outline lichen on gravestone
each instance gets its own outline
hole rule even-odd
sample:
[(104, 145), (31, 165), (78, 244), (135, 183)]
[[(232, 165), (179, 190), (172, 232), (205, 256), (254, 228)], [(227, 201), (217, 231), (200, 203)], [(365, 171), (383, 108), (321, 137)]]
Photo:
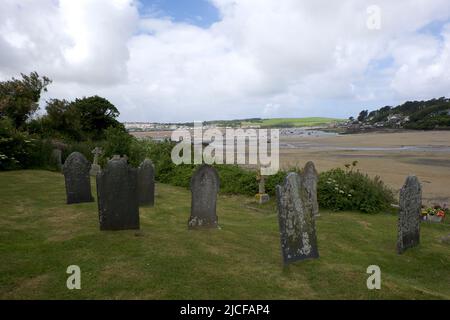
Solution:
[(283, 261), (286, 264), (300, 260), (319, 257), (315, 225), (315, 213), (316, 208), (313, 204), (314, 199), (317, 199), (317, 194), (312, 194), (317, 190), (310, 184), (315, 182), (310, 179), (311, 172), (315, 172), (314, 165), (310, 163), (306, 166), (303, 174), (299, 174), (294, 172), (288, 173), (282, 185), (277, 185), (276, 189), (277, 199), (281, 246)]
[(398, 225), (397, 251), (400, 255), (409, 248), (416, 246), (420, 243), (420, 222), (422, 202), (422, 188), (417, 176), (408, 176), (403, 186), (400, 191)]
[(191, 214), (188, 223), (188, 229), (207, 228), (218, 228), (218, 218), (216, 212), (217, 196), (220, 186), (220, 180), (216, 169), (209, 165), (203, 164), (196, 170), (191, 179), (190, 186), (192, 198), (191, 199)]

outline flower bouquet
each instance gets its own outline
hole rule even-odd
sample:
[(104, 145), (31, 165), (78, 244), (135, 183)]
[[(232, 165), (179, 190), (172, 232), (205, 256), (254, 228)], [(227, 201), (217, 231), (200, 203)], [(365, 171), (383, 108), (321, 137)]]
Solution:
[(450, 213), (450, 211), (445, 205), (443, 206), (436, 205), (436, 206), (429, 208), (426, 209), (422, 211), (422, 219), (430, 222), (438, 222), (436, 223), (442, 222), (446, 215)]

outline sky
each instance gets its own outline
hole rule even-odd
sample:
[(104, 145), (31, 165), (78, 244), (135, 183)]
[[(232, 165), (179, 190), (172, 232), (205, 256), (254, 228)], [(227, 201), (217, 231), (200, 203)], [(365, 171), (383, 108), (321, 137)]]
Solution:
[(408, 100), (421, 100), (450, 95), (450, 6), (447, 0), (339, 0), (120, 0), (0, 0), (0, 81), (35, 71), (54, 80), (39, 103), (44, 110), (46, 99), (55, 98), (71, 100), (85, 96), (99, 95), (108, 99), (120, 110), (120, 121), (176, 122), (221, 119), (322, 116), (344, 118), (357, 115), (362, 108), (371, 110), (387, 105), (396, 105)]

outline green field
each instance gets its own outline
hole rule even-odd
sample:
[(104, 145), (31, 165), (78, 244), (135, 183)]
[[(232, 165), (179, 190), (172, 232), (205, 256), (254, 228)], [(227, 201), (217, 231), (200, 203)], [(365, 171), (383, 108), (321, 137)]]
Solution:
[[(338, 213), (322, 212), (317, 221), (318, 242), (321, 257), (316, 260), (302, 261), (283, 268), (281, 261), (277, 216), (273, 200), (264, 206), (257, 205), (251, 197), (220, 195), (218, 201), (219, 230), (199, 231), (187, 231), (187, 224), (190, 208), (190, 191), (181, 188), (157, 184), (156, 207), (140, 209), (141, 231), (100, 232), (98, 228), (97, 202), (66, 206), (63, 175), (54, 172), (26, 170), (0, 173), (0, 299), (7, 299), (230, 299), (450, 299), (450, 244), (441, 239), (450, 233), (450, 224), (421, 224), (421, 244), (400, 256), (395, 253), (397, 216), (386, 214), (369, 215), (348, 212)], [(368, 290), (366, 286), (366, 267), (374, 264), (380, 266), (382, 279), (381, 290)], [(81, 290), (67, 290), (66, 285), (66, 267), (77, 264), (81, 269)]]
[(258, 124), (264, 127), (301, 127), (318, 126), (327, 125), (332, 123), (346, 121), (341, 119), (321, 117), (310, 117), (306, 118), (281, 118), (263, 119), (260, 121), (242, 122), (242, 125), (247, 125)]

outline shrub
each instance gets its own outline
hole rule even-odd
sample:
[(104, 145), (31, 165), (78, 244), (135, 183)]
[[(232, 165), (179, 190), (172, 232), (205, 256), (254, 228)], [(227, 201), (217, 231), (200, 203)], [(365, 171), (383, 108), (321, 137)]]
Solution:
[(131, 144), (135, 138), (125, 131), (120, 128), (116, 127), (110, 127), (105, 130), (105, 134), (106, 138), (104, 145), (104, 157), (110, 158), (114, 155), (126, 155), (130, 157), (131, 153)]
[(374, 213), (389, 209), (390, 205), (394, 200), (392, 191), (381, 181), (379, 177), (371, 178), (366, 174), (356, 171), (337, 168), (327, 171), (321, 173), (319, 177), (318, 186), (318, 199), (320, 207), (331, 209), (336, 211), (341, 210), (358, 210), (367, 213)]
[[(170, 141), (157, 142), (150, 140), (140, 140), (134, 139), (131, 143), (129, 157), (130, 163), (134, 166), (138, 166), (146, 157), (152, 160), (155, 166), (155, 177), (156, 181), (183, 187), (189, 188), (190, 180), (197, 166), (192, 164), (184, 164), (176, 165), (172, 162), (171, 153), (175, 143)], [(231, 166), (227, 165), (214, 165), (218, 172), (221, 182), (221, 192), (225, 193), (253, 195), (258, 191), (258, 184), (256, 178), (256, 172), (244, 169), (236, 165)]]
[(62, 152), (62, 155), (63, 163), (67, 157), (73, 152), (78, 152), (82, 153), (91, 163), (93, 160), (93, 156), (92, 151), (96, 146), (103, 147), (104, 142), (95, 142), (88, 140), (90, 141), (78, 142), (72, 142), (68, 144), (66, 148), (64, 148)]
[(50, 142), (51, 141), (39, 139), (25, 132), (20, 131), (14, 128), (12, 121), (8, 118), (0, 119), (0, 170), (8, 170), (34, 168), (43, 168), (48, 169), (53, 168), (51, 161), (51, 153), (53, 148)]
[(255, 195), (258, 191), (258, 182), (256, 178), (256, 172), (254, 171), (244, 169), (236, 165), (217, 165), (213, 166), (217, 169), (220, 179), (220, 192), (224, 193), (235, 194), (242, 194), (251, 196)]

